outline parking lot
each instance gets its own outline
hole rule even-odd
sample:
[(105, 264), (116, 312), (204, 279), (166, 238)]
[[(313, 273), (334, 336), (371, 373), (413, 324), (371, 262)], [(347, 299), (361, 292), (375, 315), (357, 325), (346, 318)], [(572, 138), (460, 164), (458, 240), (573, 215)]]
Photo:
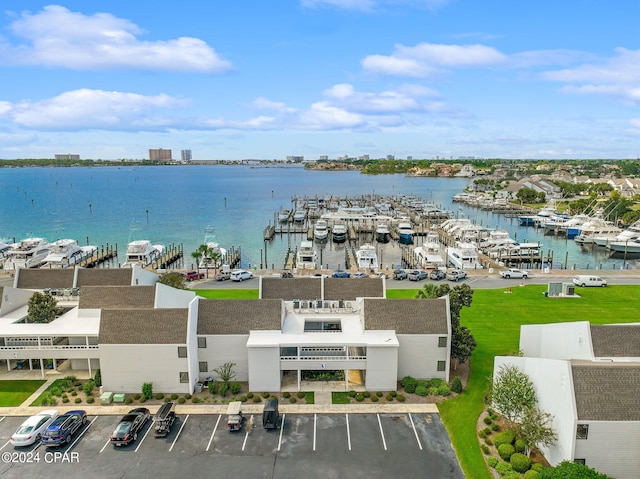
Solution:
[(87, 424), (76, 433), (69, 444), (60, 448), (48, 449), (38, 445), (18, 449), (8, 443), (9, 438), (24, 418), (18, 417), (0, 417), (0, 474), (4, 478), (47, 477), (176, 477), (180, 476), (227, 477), (238, 474), (247, 478), (268, 477), (277, 479), (315, 476), (325, 478), (358, 477), (410, 477), (463, 479), (463, 475), (458, 464), (447, 434), (437, 414), (414, 413), (360, 414), (282, 414), (282, 428), (269, 430), (262, 429), (261, 415), (249, 415), (241, 432), (229, 433), (226, 429), (226, 415), (179, 415), (168, 436), (161, 438), (154, 437), (152, 421), (148, 422), (135, 442), (127, 446), (115, 447), (109, 443), (109, 435), (121, 417), (115, 416), (89, 416)]

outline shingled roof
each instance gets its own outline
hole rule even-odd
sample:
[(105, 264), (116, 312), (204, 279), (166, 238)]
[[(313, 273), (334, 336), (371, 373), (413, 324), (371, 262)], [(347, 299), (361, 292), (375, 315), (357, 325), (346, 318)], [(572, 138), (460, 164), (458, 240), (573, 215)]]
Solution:
[(441, 334), (446, 335), (448, 331), (448, 321), (446, 303), (446, 299), (442, 298), (435, 299), (364, 299), (364, 321), (366, 330), (393, 330), (398, 334)]
[(18, 281), (17, 288), (24, 289), (38, 289), (40, 290), (48, 288), (56, 289), (59, 288), (72, 288), (74, 280), (74, 269), (70, 268), (66, 269), (46, 269), (21, 269), (18, 273)]
[(86, 286), (80, 289), (79, 302), (79, 309), (136, 309), (153, 308), (155, 300), (155, 286)]
[(627, 363), (617, 362), (595, 363), (572, 362), (572, 372), (578, 420), (607, 421), (640, 421), (640, 371), (640, 363)]
[(280, 299), (284, 300), (303, 299), (317, 299), (321, 298), (321, 278), (315, 278), (311, 277), (305, 278), (286, 278), (262, 277), (262, 284), (261, 299)]
[(597, 357), (640, 357), (640, 325), (591, 325), (591, 334), (594, 356)]
[(199, 301), (197, 334), (219, 335), (242, 334), (248, 334), (252, 330), (281, 330), (282, 302), (278, 299), (244, 300), (218, 300), (201, 298)]
[(187, 328), (188, 310), (183, 308), (166, 309), (104, 310), (101, 315), (98, 344), (186, 344), (187, 336)]
[[(325, 278), (324, 295), (324, 300), (340, 300), (340, 299), (352, 301), (360, 297), (375, 297), (380, 298), (384, 297), (383, 282), (382, 278)], [(309, 300), (314, 298), (305, 298)]]
[(130, 286), (132, 282), (132, 275), (133, 269), (129, 268), (79, 268), (78, 272), (77, 285), (78, 287), (89, 286)]

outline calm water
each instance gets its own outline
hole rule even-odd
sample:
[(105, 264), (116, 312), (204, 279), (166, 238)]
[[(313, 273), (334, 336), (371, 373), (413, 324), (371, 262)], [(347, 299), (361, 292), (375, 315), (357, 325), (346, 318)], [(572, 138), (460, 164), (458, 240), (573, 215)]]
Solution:
[[(129, 240), (148, 239), (154, 243), (183, 245), (186, 258), (181, 266), (188, 267), (193, 261), (190, 255), (204, 240), (204, 229), (213, 225), (221, 247), (241, 247), (243, 267), (251, 267), (264, 261), (265, 246), (268, 267), (282, 268), (287, 247), (294, 248), (301, 240), (300, 235), (278, 237), (265, 245), (262, 235), (265, 227), (274, 222), (274, 213), (281, 208), (291, 208), (291, 196), (309, 196), (414, 195), (429, 199), (455, 215), (468, 217), (484, 225), (507, 229), (521, 241), (539, 241), (546, 251), (554, 254), (554, 267), (564, 266), (618, 268), (623, 265), (623, 259), (610, 259), (607, 253), (583, 250), (572, 241), (543, 236), (542, 231), (518, 226), (517, 221), (487, 212), (452, 203), (451, 198), (469, 183), (466, 179), (413, 178), (402, 175), (364, 176), (357, 172), (329, 172), (307, 171), (301, 168), (252, 168), (245, 166), (160, 166), (152, 167), (48, 168), (0, 169), (0, 238), (21, 239), (32, 236), (43, 237), (49, 241), (64, 238), (75, 238), (82, 244), (116, 244), (123, 255)], [(322, 250), (322, 263), (333, 269), (344, 263), (344, 247), (328, 243)], [(383, 265), (398, 264), (401, 248), (392, 242), (379, 251)]]

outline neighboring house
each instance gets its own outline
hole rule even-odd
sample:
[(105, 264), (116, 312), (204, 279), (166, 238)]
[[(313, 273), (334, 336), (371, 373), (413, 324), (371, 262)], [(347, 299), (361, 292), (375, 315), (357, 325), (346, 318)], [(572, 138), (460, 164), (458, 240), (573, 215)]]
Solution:
[(640, 398), (638, 386), (640, 382), (640, 324), (592, 325), (585, 321), (577, 322), (521, 326), (520, 346), (525, 357), (495, 357), (494, 372), (503, 364), (514, 364), (530, 377), (535, 386), (540, 408), (554, 416), (553, 426), (558, 434), (558, 444), (541, 450), (552, 466), (564, 460), (580, 462), (618, 479), (635, 479), (640, 468)]

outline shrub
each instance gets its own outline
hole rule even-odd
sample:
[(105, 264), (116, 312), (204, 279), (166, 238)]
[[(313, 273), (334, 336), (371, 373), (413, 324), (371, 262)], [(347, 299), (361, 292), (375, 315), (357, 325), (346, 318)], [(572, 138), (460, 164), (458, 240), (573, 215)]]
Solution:
[(348, 391), (347, 395), (352, 398), (354, 398), (356, 395), (356, 391), (352, 390)]
[(218, 391), (219, 384), (217, 382), (211, 381), (210, 381), (207, 386), (210, 394), (213, 395), (215, 395)]
[(502, 444), (497, 448), (499, 456), (506, 461), (509, 461), (511, 456), (515, 453), (515, 449), (513, 445), (511, 444)]
[(485, 455), (489, 455), (490, 453), (490, 448), (486, 445), (482, 444), (481, 447), (482, 450)]
[(512, 465), (506, 462), (499, 462), (496, 466), (495, 468), (498, 473), (502, 476), (504, 476), (507, 472), (512, 471)]
[(305, 392), (301, 391), (298, 391), (296, 395), (298, 399), (303, 399), (305, 396)]
[(503, 444), (511, 444), (515, 441), (515, 435), (514, 431), (506, 430), (495, 435), (494, 440), (496, 447), (498, 447)]
[(264, 397), (265, 399), (270, 397), (270, 393), (266, 392), (263, 392), (262, 395), (263, 399)]
[(486, 444), (490, 446), (493, 445), (493, 442), (491, 438), (487, 437), (484, 440)]
[(170, 402), (170, 398), (171, 397), (167, 396), (163, 399), (163, 403), (164, 401), (165, 403)]
[(174, 401), (178, 399), (178, 394), (174, 393), (172, 393), (170, 397), (172, 401), (173, 399)]
[(400, 402), (404, 402), (406, 399), (404, 395), (400, 394), (399, 393), (396, 397), (396, 400)]
[(183, 397), (188, 400), (192, 398), (192, 395), (188, 393)]
[(426, 396), (428, 393), (428, 391), (426, 387), (422, 386), (417, 386), (415, 390), (415, 394), (416, 394), (419, 396)]
[(76, 397), (74, 401), (77, 404), (81, 403), (82, 401), (83, 400), (79, 397)]
[(184, 404), (186, 401), (184, 397), (179, 397), (178, 399), (178, 403), (180, 404)]
[(361, 394), (363, 394), (364, 398), (369, 398), (371, 395), (371, 393), (367, 391), (365, 391)]
[(144, 403), (146, 402), (146, 398), (144, 396), (140, 398), (139, 401), (140, 403)]
[(523, 475), (524, 479), (537, 479), (539, 476), (539, 472), (538, 472), (534, 470), (529, 470)]
[(433, 396), (437, 396), (439, 393), (439, 388), (437, 387), (429, 387), (428, 390), (428, 395)]
[(86, 402), (89, 404), (90, 404), (94, 403), (95, 399), (93, 396), (89, 396), (86, 398)]
[(377, 391), (376, 394), (377, 397), (379, 398), (383, 396), (383, 392), (381, 391)]
[(82, 388), (85, 393), (86, 394), (90, 394), (93, 390), (95, 386), (95, 385), (94, 381), (90, 379), (91, 380), (86, 381), (82, 387)]
[(77, 391), (73, 390), (69, 393), (73, 396), (77, 396), (78, 392), (77, 394)]
[(405, 382), (403, 379), (402, 385), (404, 389), (405, 393), (411, 394), (415, 393), (415, 391), (417, 386), (417, 382), (416, 380)]
[(254, 397), (254, 393), (250, 392), (247, 393), (247, 398), (250, 399), (252, 399)]
[(286, 391), (288, 392), (283, 392), (283, 396), (284, 398), (288, 398), (292, 396), (291, 395), (290, 392)]
[(495, 468), (498, 463), (499, 462), (497, 458), (492, 456), (492, 457), (487, 458), (487, 462), (490, 467)]
[(297, 398), (295, 397), (290, 397), (289, 400), (290, 404), (291, 402), (292, 404), (297, 402)]
[(68, 403), (70, 401), (68, 397), (65, 394), (62, 398), (62, 402), (64, 403)]
[(229, 386), (225, 383), (220, 383), (218, 386), (218, 392), (221, 396), (225, 397), (228, 391)]
[(240, 395), (239, 401), (244, 402), (248, 401), (247, 400), (247, 396), (246, 395), (242, 395), (241, 397)]
[(99, 369), (98, 369), (95, 374), (93, 379), (96, 386), (98, 387), (102, 386), (101, 370)]
[(262, 402), (261, 401), (261, 397), (259, 395), (255, 395), (253, 398), (253, 402), (256, 403)]
[(444, 382), (442, 379), (438, 378), (434, 378), (429, 381), (430, 386), (433, 387), (437, 388), (441, 386)]
[(135, 395), (133, 396), (135, 400), (139, 400), (140, 399), (142, 395), (139, 393), (135, 393), (137, 394), (133, 394)]
[(389, 394), (390, 395), (395, 398), (397, 395), (397, 391), (390, 391)]
[(413, 383), (414, 384), (418, 383), (417, 382), (417, 380), (413, 377), (409, 375), (407, 375), (401, 380), (401, 384), (403, 388), (407, 386), (407, 384)]
[(483, 430), (488, 437), (492, 432), (492, 430), (488, 427), (486, 428), (483, 429)]
[[(514, 471), (521, 473), (523, 473), (529, 470), (531, 466), (531, 461), (525, 454), (517, 453), (512, 454), (510, 458), (510, 462), (512, 466)], [(505, 447), (504, 445), (501, 447)]]
[(488, 425), (492, 424), (492, 421), (490, 417), (486, 416), (485, 418), (484, 416), (483, 422)]
[(479, 437), (484, 438), (486, 437), (486, 432), (483, 430), (482, 430), (478, 431), (478, 433)]
[(533, 463), (531, 469), (537, 472), (543, 472), (541, 471), (545, 468), (544, 467), (542, 464), (538, 463)]
[(230, 385), (230, 390), (233, 395), (237, 395), (241, 390), (242, 388), (240, 383), (236, 382), (232, 382)]
[(158, 400), (162, 400), (164, 398), (164, 394), (162, 393), (158, 393), (155, 395), (155, 399)]
[(364, 396), (360, 393), (358, 393), (357, 395), (356, 393), (355, 400), (358, 402), (362, 402), (364, 400)]
[(487, 414), (490, 415), (490, 416), (495, 414), (495, 411), (490, 407), (488, 408), (487, 409)]
[(490, 425), (492, 431), (500, 431), (500, 426), (496, 423), (494, 423)]
[(526, 447), (526, 443), (525, 441), (521, 439), (517, 439), (514, 444), (515, 450), (518, 453), (522, 453), (525, 451)]
[(387, 394), (385, 398), (387, 401), (392, 402), (394, 398), (395, 397), (390, 394)]
[(147, 400), (152, 398), (153, 394), (152, 382), (147, 382), (142, 385), (142, 387), (141, 392), (143, 397)]
[(417, 380), (416, 383), (416, 387), (422, 386), (428, 388), (429, 386), (429, 382), (425, 380)]
[(513, 471), (509, 471), (505, 473), (504, 478), (505, 479), (521, 479), (521, 474), (517, 472)]
[(64, 377), (64, 379), (67, 383), (72, 384), (77, 380), (76, 376), (72, 375), (71, 375)]
[(370, 397), (371, 401), (372, 402), (378, 402), (379, 398), (377, 395), (374, 395)]
[(453, 380), (451, 384), (451, 389), (454, 393), (459, 394), (463, 392), (463, 386), (461, 381), (459, 377), (456, 376)]
[(128, 396), (125, 400), (125, 404), (129, 404), (133, 403), (133, 398), (129, 397)]
[(197, 404), (201, 402), (203, 402), (197, 397), (192, 397), (191, 401), (192, 401), (193, 404)]

